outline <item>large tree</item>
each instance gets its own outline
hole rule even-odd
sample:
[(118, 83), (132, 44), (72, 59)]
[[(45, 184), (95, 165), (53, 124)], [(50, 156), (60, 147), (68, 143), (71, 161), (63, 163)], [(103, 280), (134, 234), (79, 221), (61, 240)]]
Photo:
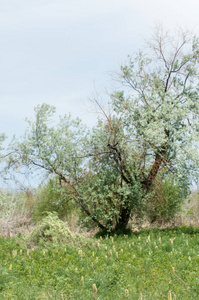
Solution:
[(154, 183), (159, 173), (163, 174), (162, 181), (169, 174), (173, 174), (173, 185), (177, 184), (181, 187), (181, 191), (187, 193), (192, 180), (197, 179), (198, 167), (198, 131), (199, 127), (198, 118), (199, 111), (198, 88), (198, 79), (199, 45), (197, 37), (191, 38), (188, 33), (179, 32), (174, 37), (164, 33), (161, 29), (157, 29), (148, 46), (147, 54), (141, 51), (134, 57), (129, 56), (127, 63), (122, 65), (117, 77), (122, 85), (122, 89), (111, 94), (109, 104), (111, 113), (107, 113), (98, 101), (94, 100), (103, 114), (103, 118), (99, 120), (98, 125), (90, 132), (83, 126), (79, 120), (74, 121), (68, 116), (61, 118), (57, 126), (52, 126), (48, 123), (55, 109), (45, 104), (35, 109), (35, 121), (31, 122), (29, 128), (22, 141), (16, 142), (11, 146), (13, 152), (8, 164), (17, 166), (22, 165), (41, 168), (49, 174), (54, 174), (59, 180), (60, 185), (70, 190), (70, 198), (78, 204), (92, 221), (100, 228), (116, 230), (126, 228), (132, 214), (139, 211), (141, 205), (147, 201), (148, 197), (153, 190)]

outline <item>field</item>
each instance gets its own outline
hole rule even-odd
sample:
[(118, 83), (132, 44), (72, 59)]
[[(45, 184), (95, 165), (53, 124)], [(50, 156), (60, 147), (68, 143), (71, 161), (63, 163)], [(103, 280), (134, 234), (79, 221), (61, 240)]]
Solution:
[(44, 241), (42, 236), (36, 247), (21, 236), (10, 238), (0, 238), (0, 299), (86, 299), (112, 299), (145, 299), (149, 300), (160, 299), (176, 299), (183, 300), (199, 299), (199, 228), (189, 227), (180, 227), (182, 228), (160, 230), (156, 229), (144, 230), (139, 233), (134, 233), (129, 236), (109, 236), (89, 239), (81, 238), (74, 243), (65, 242), (56, 240), (56, 244), (52, 237)]

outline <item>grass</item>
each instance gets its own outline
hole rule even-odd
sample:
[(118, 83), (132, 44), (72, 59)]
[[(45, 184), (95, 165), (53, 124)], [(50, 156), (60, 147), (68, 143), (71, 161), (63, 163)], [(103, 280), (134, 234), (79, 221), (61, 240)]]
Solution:
[(184, 300), (199, 299), (199, 229), (184, 227), (180, 229), (152, 230), (126, 236), (98, 238), (94, 238), (92, 242), (75, 245), (68, 245), (61, 242), (56, 244), (51, 243), (41, 244), (36, 248), (29, 249), (24, 241), (23, 237), (7, 238), (0, 238), (0, 299), (83, 299), (87, 300), (92, 299), (141, 299), (170, 299), (177, 299)]
[(179, 222), (180, 220), (182, 224), (192, 225), (199, 224), (199, 192), (197, 191), (196, 191), (192, 193), (188, 199), (187, 199), (182, 207), (181, 212), (179, 215)]
[[(199, 228), (191, 226), (183, 226), (172, 229), (161, 230), (153, 228), (132, 234), (123, 236), (101, 237), (99, 233), (97, 238), (88, 239), (78, 234), (72, 234), (65, 225), (56, 215), (51, 213), (38, 224), (31, 225), (31, 213), (34, 201), (31, 193), (23, 193), (13, 194), (0, 191), (0, 237), (0, 251), (0, 299), (80, 299), (111, 299), (134, 299), (138, 300), (151, 299), (178, 299), (182, 300), (199, 299)], [(198, 191), (185, 204), (178, 224), (198, 225)]]
[(28, 232), (30, 227), (32, 230), (31, 210), (33, 205), (33, 201), (32, 197), (28, 193), (28, 189), (26, 193), (22, 192), (15, 193), (10, 191), (4, 191), (0, 190), (0, 236), (5, 236), (9, 237), (15, 235), (19, 232)]

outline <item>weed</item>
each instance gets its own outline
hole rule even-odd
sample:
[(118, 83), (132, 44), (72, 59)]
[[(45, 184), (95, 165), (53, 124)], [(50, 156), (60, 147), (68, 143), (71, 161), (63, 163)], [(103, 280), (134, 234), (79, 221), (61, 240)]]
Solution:
[[(144, 231), (130, 236), (108, 236), (98, 239), (96, 243), (84, 242), (85, 243), (74, 242), (74, 238), (63, 235), (63, 229), (61, 223), (59, 227), (53, 226), (45, 230), (43, 242), (37, 244), (37, 248), (27, 248), (23, 236), (19, 238), (1, 238), (0, 243), (1, 262), (0, 283), (0, 299), (80, 299), (84, 300), (95, 299), (145, 299), (150, 300), (161, 299), (165, 300), (170, 299), (193, 300), (199, 298), (199, 281), (198, 277), (199, 269), (199, 233), (197, 228), (190, 229), (186, 228), (174, 229)], [(55, 216), (50, 215), (47, 220), (53, 224), (58, 222)], [(57, 231), (57, 242), (53, 238), (55, 228), (61, 228), (61, 233)]]

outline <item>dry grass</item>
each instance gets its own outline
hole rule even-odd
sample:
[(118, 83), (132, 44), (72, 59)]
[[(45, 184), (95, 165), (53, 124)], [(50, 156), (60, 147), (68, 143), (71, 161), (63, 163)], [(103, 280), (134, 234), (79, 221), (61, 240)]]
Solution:
[(182, 209), (177, 218), (176, 219), (176, 224), (179, 225), (186, 225), (190, 226), (191, 225), (195, 226), (199, 226), (199, 191), (196, 191), (191, 194), (191, 195), (186, 201), (182, 207)]
[(32, 222), (31, 218), (26, 216), (21, 215), (15, 215), (12, 219), (0, 218), (0, 236), (7, 237), (11, 237), (15, 236), (20, 233), (22, 234), (25, 233), (32, 231), (33, 227), (34, 227)]
[(11, 193), (7, 191), (0, 191), (0, 236), (9, 237), (15, 236), (19, 233), (25, 233), (31, 231), (33, 227), (31, 216), (31, 212), (33, 204), (33, 200), (32, 195), (30, 195), (28, 191), (26, 193), (22, 192), (16, 193)]
[[(33, 230), (34, 226), (34, 223), (31, 217), (31, 211), (34, 204), (34, 198), (30, 191), (25, 192), (27, 193), (20, 193), (14, 196), (8, 193), (0, 192), (0, 210), (0, 236), (9, 237), (15, 236), (20, 233), (27, 233)], [(181, 211), (172, 222), (164, 223), (153, 223), (153, 227), (157, 227), (164, 228), (174, 226), (191, 225), (195, 226), (199, 226), (199, 192), (195, 191), (186, 201), (182, 207)], [(65, 220), (71, 232), (76, 233), (80, 233), (87, 237), (92, 237), (97, 233), (98, 229), (89, 230), (89, 231), (78, 226), (78, 214), (74, 212), (74, 213), (69, 216)], [(131, 229), (135, 231), (141, 228), (146, 228), (152, 227), (150, 223), (147, 219), (139, 225), (134, 225), (140, 220), (132, 220), (130, 224)]]

